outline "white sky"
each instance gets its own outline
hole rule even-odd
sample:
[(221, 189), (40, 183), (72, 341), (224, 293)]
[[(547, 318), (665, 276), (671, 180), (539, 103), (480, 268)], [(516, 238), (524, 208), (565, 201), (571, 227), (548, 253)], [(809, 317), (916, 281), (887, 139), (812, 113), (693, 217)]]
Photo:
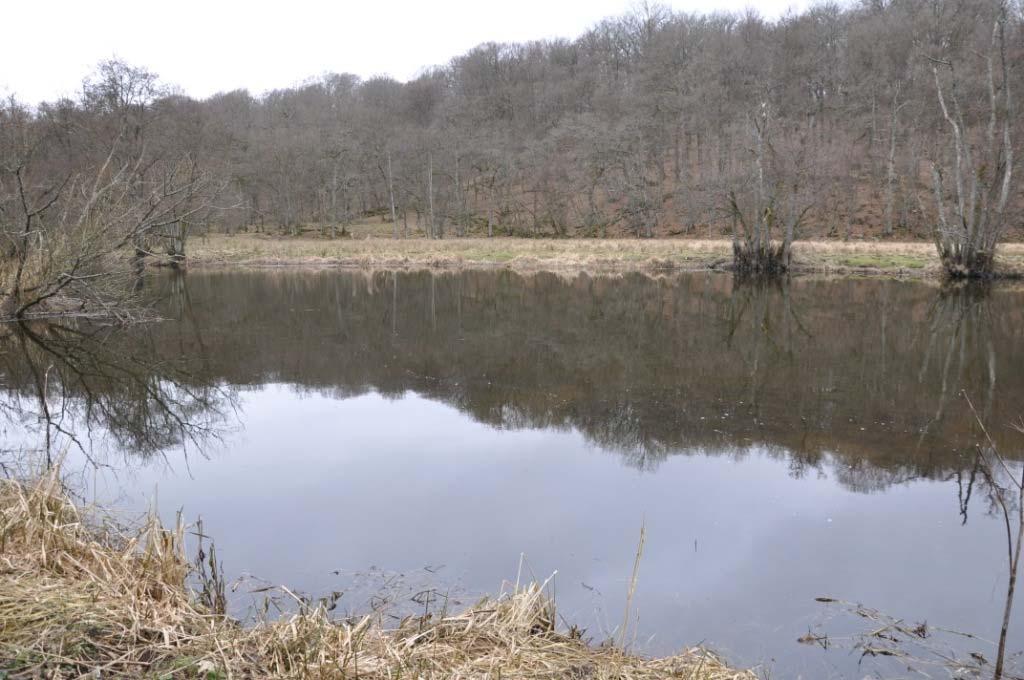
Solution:
[[(507, 42), (556, 37), (575, 37), (604, 17), (622, 14), (635, 4), (629, 0), (436, 0), (432, 2), (409, 0), (316, 1), (312, 0), (172, 0), (160, 3), (144, 0), (5, 0), (0, 16), (4, 28), (0, 42), (0, 91), (30, 103), (78, 93), (82, 80), (100, 60), (115, 56), (157, 72), (164, 83), (176, 85), (192, 96), (203, 97), (221, 91), (245, 87), (255, 94), (274, 88), (293, 85), (309, 77), (328, 72), (351, 72), (363, 77), (386, 74), (405, 81), (426, 66), (441, 64), (484, 41)], [(767, 17), (777, 17), (789, 7), (806, 5), (800, 0), (703, 0), (669, 0), (662, 3), (684, 11), (739, 10), (752, 6)]]

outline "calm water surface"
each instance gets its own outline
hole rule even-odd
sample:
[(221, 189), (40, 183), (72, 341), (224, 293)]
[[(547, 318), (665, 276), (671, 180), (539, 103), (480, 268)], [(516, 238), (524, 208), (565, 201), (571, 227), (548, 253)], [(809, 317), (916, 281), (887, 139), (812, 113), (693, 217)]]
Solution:
[[(1008, 427), (1024, 410), (1024, 294), (1009, 288), (946, 290), (924, 284), (874, 280), (797, 280), (786, 286), (741, 286), (720, 275), (590, 277), (484, 271), (441, 274), (333, 271), (197, 272), (154, 279), (149, 285), (168, 321), (138, 329), (129, 337), (103, 332), (89, 338), (90, 349), (66, 351), (70, 336), (52, 330), (6, 346), (3, 369), (7, 402), (29, 405), (41, 371), (60, 376), (61, 397), (90, 456), (111, 467), (90, 475), (93, 493), (135, 510), (153, 501), (164, 515), (202, 516), (231, 577), (247, 574), (317, 595), (344, 589), (343, 609), (358, 611), (386, 596), (401, 601), (429, 587), (465, 604), (523, 571), (542, 580), (552, 575), (561, 614), (601, 641), (620, 624), (641, 525), (647, 534), (634, 604), (637, 650), (663, 654), (702, 641), (742, 664), (765, 664), (775, 677), (864, 677), (856, 652), (796, 644), (808, 630), (841, 636), (857, 626), (813, 599), (830, 596), (863, 603), (897, 616), (997, 637), (1005, 589), (1005, 531), (974, 465), (980, 433), (960, 393), (966, 390), (1006, 456), (1020, 461), (1021, 440)], [(1018, 605), (1012, 649), (1024, 648), (1024, 618)]]

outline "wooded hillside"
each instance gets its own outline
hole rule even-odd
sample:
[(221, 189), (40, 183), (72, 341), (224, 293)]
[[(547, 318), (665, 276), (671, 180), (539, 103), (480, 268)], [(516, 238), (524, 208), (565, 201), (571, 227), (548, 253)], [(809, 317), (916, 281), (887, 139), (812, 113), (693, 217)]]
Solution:
[[(121, 178), (129, 195), (159, 197), (161, 220), (143, 220), (137, 231), (166, 236), (166, 227), (297, 231), (312, 228), (336, 236), (355, 218), (397, 216), (395, 232), (446, 236), (476, 233), (567, 236), (730, 235), (735, 214), (729, 202), (748, 203), (757, 172), (767, 172), (781, 200), (769, 208), (800, 217), (799, 236), (930, 238), (937, 222), (933, 166), (952, 168), (954, 148), (937, 96), (938, 84), (956, 96), (969, 132), (980, 141), (991, 115), (989, 81), (1000, 97), (1007, 85), (1024, 93), (1020, 65), (1024, 60), (1021, 4), (1006, 7), (990, 0), (871, 0), (848, 5), (825, 3), (771, 22), (753, 13), (689, 15), (646, 4), (626, 15), (605, 20), (576, 39), (480, 46), (408, 82), (331, 73), (292, 88), (256, 95), (240, 89), (199, 101), (162, 84), (154, 73), (116, 61), (104, 63), (86, 80), (80, 98), (30, 106), (9, 100), (0, 112), (0, 217), (7, 231), (19, 234), (22, 196), (32, 208), (70, 181), (78, 191), (64, 192), (59, 203), (86, 202), (100, 167), (127, 168)], [(1003, 11), (1009, 84), (992, 65), (993, 21)], [(1020, 220), (1010, 220), (1010, 237), (1020, 236)], [(1017, 115), (1015, 140), (1024, 127)], [(767, 171), (756, 160), (770, 158)], [(1021, 204), (1019, 188), (1010, 204)]]

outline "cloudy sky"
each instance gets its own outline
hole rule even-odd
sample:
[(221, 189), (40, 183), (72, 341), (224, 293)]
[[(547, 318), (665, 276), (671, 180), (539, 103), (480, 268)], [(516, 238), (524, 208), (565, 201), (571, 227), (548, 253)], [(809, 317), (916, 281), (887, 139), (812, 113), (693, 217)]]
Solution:
[[(425, 66), (440, 64), (482, 42), (576, 36), (603, 17), (620, 14), (635, 6), (633, 0), (515, 0), (503, 3), (490, 0), (385, 1), (294, 0), (270, 2), (226, 0), (175, 0), (166, 4), (133, 0), (37, 0), (33, 2), (9, 2), (0, 14), (5, 27), (0, 45), (0, 94), (14, 94), (21, 100), (32, 102), (78, 93), (83, 77), (101, 60), (115, 55), (134, 64), (144, 65), (195, 97), (242, 87), (256, 93), (293, 84), (323, 72), (350, 72), (364, 77), (387, 74), (405, 81)], [(662, 3), (684, 11), (739, 10), (753, 6), (765, 16), (776, 17), (788, 8), (806, 4), (797, 0), (773, 0), (755, 3), (748, 0), (673, 0)]]

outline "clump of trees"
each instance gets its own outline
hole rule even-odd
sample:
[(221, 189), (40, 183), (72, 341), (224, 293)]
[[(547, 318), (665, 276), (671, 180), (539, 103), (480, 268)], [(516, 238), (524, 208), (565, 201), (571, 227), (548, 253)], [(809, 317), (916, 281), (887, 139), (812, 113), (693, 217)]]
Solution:
[[(1024, 137), (1024, 123), (1012, 111), (1010, 92), (1020, 90), (1024, 47), (1021, 6), (1000, 0), (859, 0), (848, 5), (825, 2), (769, 22), (755, 13), (686, 14), (645, 3), (624, 16), (605, 20), (574, 40), (482, 45), (408, 82), (333, 73), (257, 96), (241, 89), (198, 100), (164, 87), (148, 72), (111, 61), (86, 83), (81, 98), (31, 107), (8, 103), (5, 122), (50, 140), (30, 156), (38, 169), (27, 208), (18, 208), (17, 157), (5, 152), (0, 202), (5, 232), (19, 235), (19, 219), (58, 194), (82, 193), (84, 177), (95, 177), (115, 146), (108, 172), (136, 199), (158, 191), (189, 199), (162, 218), (143, 221), (144, 238), (130, 237), (140, 251), (169, 250), (180, 261), (188, 232), (194, 228), (343, 236), (350, 221), (371, 217), (393, 222), (390, 235), (636, 236), (697, 235), (735, 237), (738, 267), (754, 270), (785, 270), (797, 236), (935, 238), (950, 271), (988, 271), (997, 240), (1022, 228), (1017, 216), (1024, 201), (1012, 181), (1014, 143)], [(215, 217), (204, 212), (210, 186), (222, 187)], [(52, 223), (63, 207), (44, 210)]]

